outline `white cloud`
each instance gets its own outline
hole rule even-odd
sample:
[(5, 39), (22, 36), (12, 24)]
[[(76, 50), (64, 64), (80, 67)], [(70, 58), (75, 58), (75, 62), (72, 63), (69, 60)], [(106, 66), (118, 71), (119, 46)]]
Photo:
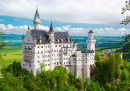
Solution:
[[(60, 32), (66, 32), (68, 29), (70, 36), (88, 36), (88, 33), (90, 29), (92, 29), (94, 32), (96, 37), (97, 36), (121, 36), (125, 35), (126, 32), (126, 34), (130, 33), (130, 29), (120, 28), (119, 29), (109, 28), (105, 27), (107, 28), (87, 28), (88, 29), (84, 28), (73, 28), (69, 25), (66, 26), (53, 28), (55, 29), (52, 30)], [(2, 24), (0, 24), (0, 31), (2, 31), (6, 33), (7, 34), (18, 34), (23, 35), (21, 34), (26, 34), (28, 27), (27, 25), (21, 26), (14, 26), (10, 24), (6, 25)], [(40, 26), (42, 31), (43, 30), (49, 31), (49, 27), (45, 26), (40, 25), (42, 26)], [(30, 26), (30, 29), (32, 29), (34, 28)]]
[(128, 11), (126, 15), (121, 15), (121, 8), (125, 6), (125, 2), (126, 0), (88, 0), (1, 0), (0, 7), (1, 5), (0, 11), (0, 15), (10, 16), (23, 17), (29, 18), (33, 19), (35, 11), (36, 5), (38, 5), (40, 16), (41, 19), (57, 21), (71, 23), (79, 23), (98, 24), (107, 24), (111, 25), (116, 24), (120, 24), (121, 20), (125, 18), (125, 16), (130, 14)]

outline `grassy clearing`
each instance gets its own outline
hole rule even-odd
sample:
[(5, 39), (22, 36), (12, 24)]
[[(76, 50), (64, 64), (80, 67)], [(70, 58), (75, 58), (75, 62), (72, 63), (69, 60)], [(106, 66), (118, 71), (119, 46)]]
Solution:
[(22, 48), (22, 44), (21, 46), (17, 45), (13, 46), (8, 46), (2, 49), (0, 49), (0, 54), (2, 55), (3, 61), (0, 60), (0, 68), (3, 68), (1, 67), (6, 66), (14, 62), (14, 61), (21, 62), (22, 60), (22, 52), (20, 51)]

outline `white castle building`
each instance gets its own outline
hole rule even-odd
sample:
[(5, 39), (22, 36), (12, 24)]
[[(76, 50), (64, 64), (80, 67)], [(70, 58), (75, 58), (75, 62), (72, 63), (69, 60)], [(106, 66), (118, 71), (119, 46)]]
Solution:
[(96, 40), (92, 37), (94, 37), (94, 33), (91, 29), (88, 33), (88, 35), (89, 39), (86, 40), (87, 44), (87, 50), (79, 50), (77, 47), (77, 43), (75, 42), (73, 43), (68, 32), (56, 32), (53, 30), (52, 21), (51, 23), (49, 31), (41, 30), (40, 28), (40, 24), (41, 22), (39, 16), (38, 9), (36, 9), (36, 11), (33, 23), (34, 23), (34, 29), (32, 30), (31, 31), (28, 27), (28, 30), (25, 36), (22, 37), (22, 53), (23, 53), (22, 57), (22, 61), (21, 66), (29, 71), (33, 70), (34, 75), (36, 75), (38, 70), (40, 71), (40, 65), (39, 65), (42, 61), (45, 65), (45, 70), (53, 70), (55, 67), (60, 66), (66, 67), (67, 71), (72, 73), (76, 72), (76, 76), (79, 77), (80, 77), (84, 80), (87, 78), (85, 77), (90, 77), (90, 66), (94, 64), (95, 62), (94, 58), (95, 54), (95, 44)]

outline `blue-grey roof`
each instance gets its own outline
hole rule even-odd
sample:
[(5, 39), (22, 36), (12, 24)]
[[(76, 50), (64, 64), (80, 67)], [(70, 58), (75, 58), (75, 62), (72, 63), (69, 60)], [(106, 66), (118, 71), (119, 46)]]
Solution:
[(91, 29), (88, 33), (94, 33)]
[(94, 51), (92, 50), (81, 50), (81, 53), (94, 53)]
[(113, 53), (113, 51), (111, 50), (108, 51), (111, 53)]
[(71, 57), (76, 57), (76, 55), (74, 54), (72, 54)]
[[(62, 38), (64, 43), (68, 43), (68, 40), (67, 37), (70, 38), (69, 34), (67, 32), (54, 32), (54, 38), (55, 40), (54, 41), (55, 43), (57, 43), (57, 39), (59, 39), (59, 42), (61, 42), (61, 38)], [(62, 37), (60, 38), (60, 37)]]
[(32, 50), (31, 48), (30, 48), (25, 48), (23, 49)]
[[(30, 30), (31, 35), (33, 39), (36, 39), (36, 43), (39, 44), (40, 43), (40, 39), (41, 37), (42, 43), (50, 43), (49, 40), (49, 32), (47, 32), (44, 30)], [(63, 43), (68, 43), (68, 39), (70, 38), (69, 34), (66, 32), (54, 32), (54, 43), (58, 43), (57, 40), (58, 38), (59, 40), (59, 44), (61, 41), (61, 37), (63, 39)]]

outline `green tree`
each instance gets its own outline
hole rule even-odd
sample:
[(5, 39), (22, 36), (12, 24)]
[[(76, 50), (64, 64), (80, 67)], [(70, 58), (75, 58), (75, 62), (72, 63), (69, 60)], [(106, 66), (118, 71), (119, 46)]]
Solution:
[(95, 60), (98, 62), (102, 61), (101, 60), (100, 54), (98, 53), (96, 53), (95, 56)]
[[(0, 37), (0, 49), (5, 47), (6, 43), (5, 43), (4, 39), (3, 39)], [(5, 33), (4, 32), (0, 32), (0, 36), (5, 36), (4, 35)], [(3, 61), (3, 59), (0, 53), (0, 60)]]
[(41, 74), (44, 70), (45, 72), (45, 64), (42, 62), (38, 65), (40, 65)]
[[(127, 52), (130, 51), (130, 34), (127, 34), (121, 38), (123, 39), (122, 42), (119, 44), (124, 44), (123, 48), (122, 49), (123, 52)], [(126, 3), (125, 7), (122, 8), (122, 10), (121, 14), (123, 14), (127, 11), (130, 11), (130, 0), (128, 1), (126, 1)], [(126, 16), (126, 19), (122, 20), (121, 24), (127, 25), (130, 21), (130, 16)]]
[(105, 89), (108, 91), (112, 90), (111, 89), (111, 84), (107, 83), (105, 85)]

